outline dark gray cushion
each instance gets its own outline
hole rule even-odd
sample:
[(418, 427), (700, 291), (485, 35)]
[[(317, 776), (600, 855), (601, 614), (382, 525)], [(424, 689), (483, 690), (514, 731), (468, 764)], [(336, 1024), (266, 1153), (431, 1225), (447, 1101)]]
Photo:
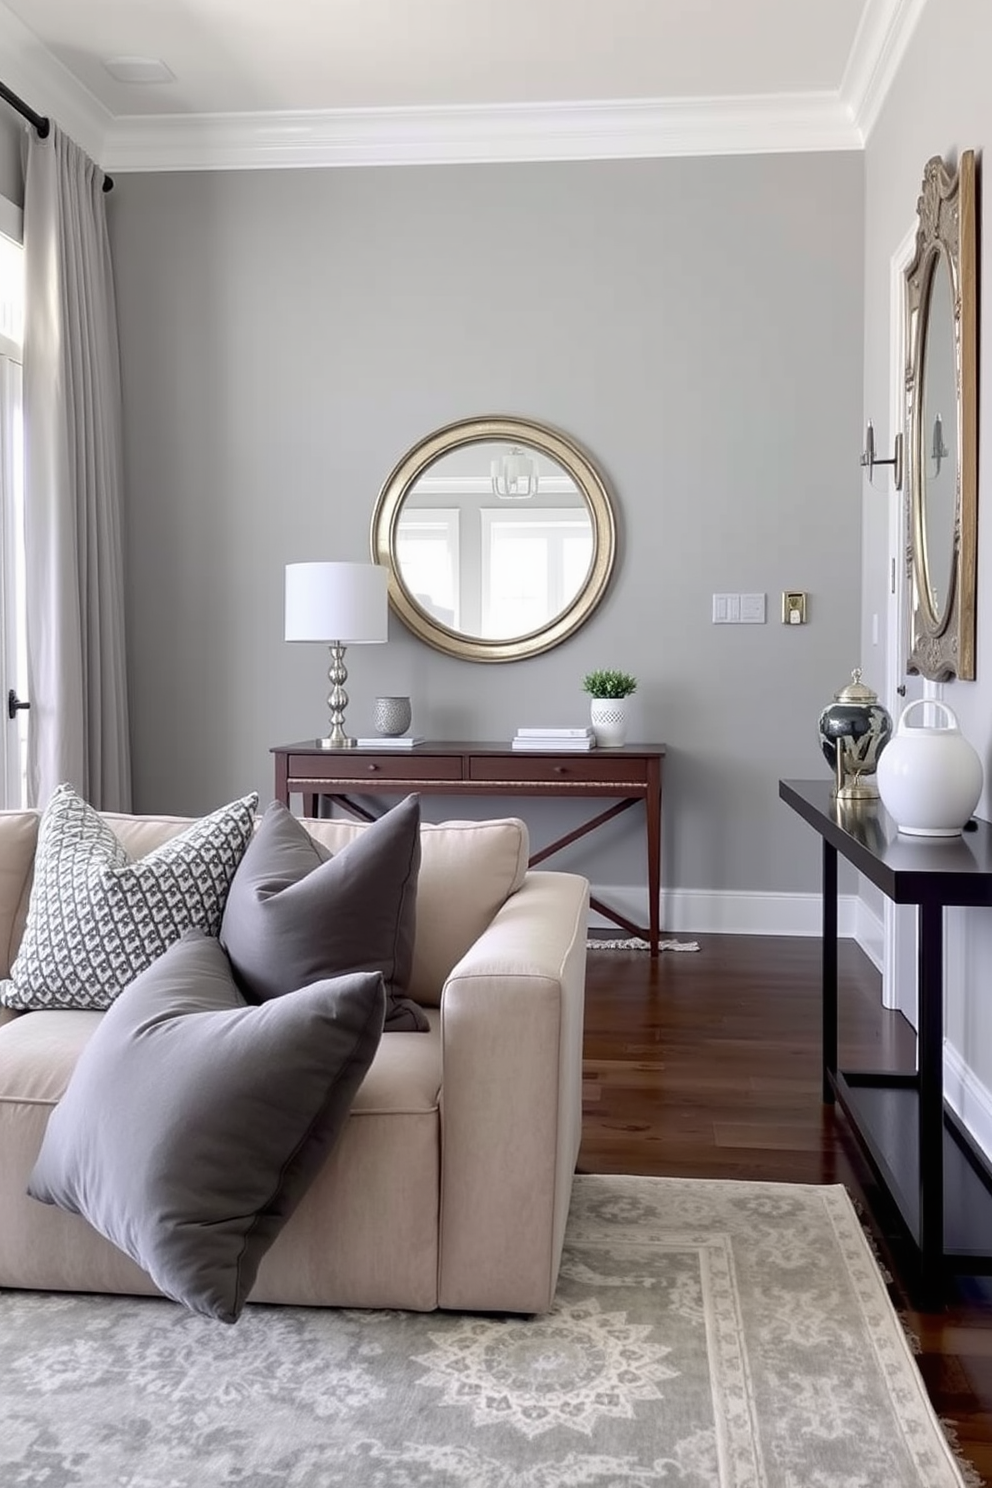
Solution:
[(314, 981), (352, 971), (382, 971), (387, 997), (386, 1030), (427, 1030), (429, 1022), (420, 1007), (406, 996), (410, 980), (416, 924), (416, 894), (421, 854), (419, 797), (413, 794), (379, 818), (335, 856), (311, 837), (301, 822), (280, 803), (273, 803), (265, 812), (235, 874), (227, 898), (219, 937), (246, 998), (262, 1002)]
[(32, 1197), (81, 1215), (146, 1271), (161, 1291), (199, 1313), (234, 1323), (255, 1281), (259, 1263), (323, 1163), (346, 1120), (355, 1093), (375, 1054), (382, 1033), (385, 999), (380, 973), (367, 972), (319, 982), (259, 1006), (245, 1005), (217, 940), (191, 930), (119, 995), (84, 1048), (62, 1100), (53, 1112), (27, 1189)]

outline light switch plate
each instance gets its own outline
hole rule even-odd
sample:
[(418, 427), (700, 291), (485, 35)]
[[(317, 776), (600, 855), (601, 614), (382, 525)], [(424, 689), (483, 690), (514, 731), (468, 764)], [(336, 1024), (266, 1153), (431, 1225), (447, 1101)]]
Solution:
[(741, 595), (734, 593), (724, 593), (712, 595), (712, 624), (735, 624), (740, 622), (741, 616), (740, 608), (741, 602)]
[(766, 620), (766, 597), (764, 593), (754, 593), (740, 595), (740, 619), (742, 623), (751, 623), (764, 624)]

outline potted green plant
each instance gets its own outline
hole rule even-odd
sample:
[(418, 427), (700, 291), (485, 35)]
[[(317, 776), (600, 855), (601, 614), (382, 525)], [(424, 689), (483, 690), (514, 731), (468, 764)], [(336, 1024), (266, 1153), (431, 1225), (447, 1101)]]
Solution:
[(637, 679), (631, 674), (618, 670), (600, 669), (589, 673), (583, 678), (582, 687), (591, 697), (591, 722), (598, 747), (619, 747), (625, 743), (628, 724), (627, 698), (637, 690)]

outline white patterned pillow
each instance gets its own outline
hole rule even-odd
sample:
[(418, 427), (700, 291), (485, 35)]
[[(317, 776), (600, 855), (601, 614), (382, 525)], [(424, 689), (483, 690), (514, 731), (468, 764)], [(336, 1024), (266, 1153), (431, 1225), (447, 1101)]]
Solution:
[(208, 815), (142, 858), (133, 861), (107, 823), (67, 784), (56, 789), (41, 818), (32, 887), (24, 936), (7, 981), (0, 982), (0, 1003), (17, 1009), (108, 1008), (120, 992), (188, 929), (198, 928), (217, 936), (230, 884), (252, 834), (257, 795), (251, 794)]

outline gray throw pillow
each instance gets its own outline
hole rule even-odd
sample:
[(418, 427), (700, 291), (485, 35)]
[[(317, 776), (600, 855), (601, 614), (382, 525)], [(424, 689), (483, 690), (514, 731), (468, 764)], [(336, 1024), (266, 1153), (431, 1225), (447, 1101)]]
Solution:
[(141, 859), (133, 860), (100, 814), (67, 784), (56, 788), (41, 818), (25, 932), (8, 981), (0, 982), (0, 1003), (19, 1009), (108, 1008), (124, 987), (191, 927), (218, 934), (228, 889), (252, 834), (258, 797), (253, 793), (200, 819)]
[(144, 1269), (162, 1292), (196, 1312), (228, 1322), (235, 1322), (256, 1279), (259, 1263), (311, 1183), (346, 1121), (356, 1091), (374, 1057), (382, 1032), (385, 1001), (380, 973), (363, 973), (317, 983), (260, 1006), (245, 1005), (217, 940), (192, 930), (119, 995), (81, 1053), (64, 1096), (53, 1112), (27, 1189), (31, 1196), (82, 1216)]
[(243, 993), (250, 1000), (264, 1002), (313, 981), (351, 971), (382, 971), (387, 997), (386, 1030), (425, 1031), (429, 1026), (425, 1013), (408, 997), (416, 923), (416, 894), (421, 852), (419, 796), (411, 795), (379, 818), (335, 856), (314, 840), (288, 808), (275, 801), (266, 811), (231, 883), (219, 936)]

